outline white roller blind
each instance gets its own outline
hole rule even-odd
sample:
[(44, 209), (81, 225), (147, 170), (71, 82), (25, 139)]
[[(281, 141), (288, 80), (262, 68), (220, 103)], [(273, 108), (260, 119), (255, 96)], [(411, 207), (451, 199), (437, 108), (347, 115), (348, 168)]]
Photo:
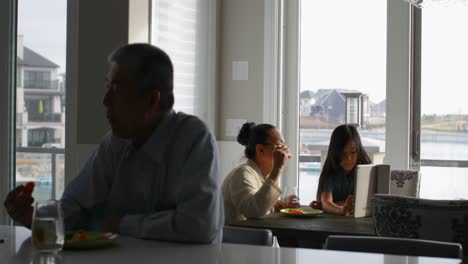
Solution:
[(208, 117), (208, 78), (212, 75), (208, 74), (209, 64), (209, 0), (153, 0), (152, 33), (152, 43), (166, 51), (171, 58), (174, 65), (174, 80), (175, 110), (199, 116), (203, 120), (207, 121)]

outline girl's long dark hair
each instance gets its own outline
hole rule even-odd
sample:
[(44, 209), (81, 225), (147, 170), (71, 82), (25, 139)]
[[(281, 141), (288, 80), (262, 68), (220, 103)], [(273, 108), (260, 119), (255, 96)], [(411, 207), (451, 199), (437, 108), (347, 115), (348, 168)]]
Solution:
[(350, 142), (355, 142), (357, 149), (357, 164), (370, 164), (371, 160), (363, 147), (359, 134), (355, 126), (346, 124), (344, 124), (335, 128), (331, 136), (327, 157), (320, 175), (318, 187), (317, 192), (317, 200), (320, 201), (320, 196), (323, 189), (324, 183), (333, 175), (337, 174), (339, 169), (341, 168), (340, 164), (342, 157), (345, 145)]

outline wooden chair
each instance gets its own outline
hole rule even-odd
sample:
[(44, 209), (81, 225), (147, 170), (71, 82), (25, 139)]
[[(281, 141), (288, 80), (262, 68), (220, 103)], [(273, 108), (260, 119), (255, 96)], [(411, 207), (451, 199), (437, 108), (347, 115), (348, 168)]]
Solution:
[(390, 194), (397, 195), (403, 195), (407, 196), (418, 197), (419, 195), (420, 179), (420, 175), (419, 171), (413, 170), (391, 170), (390, 175), (391, 182), (390, 185)]

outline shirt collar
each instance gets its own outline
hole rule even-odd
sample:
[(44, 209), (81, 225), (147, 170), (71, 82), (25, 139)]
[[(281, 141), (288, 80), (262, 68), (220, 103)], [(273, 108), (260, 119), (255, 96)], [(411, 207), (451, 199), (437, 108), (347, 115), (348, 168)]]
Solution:
[[(266, 177), (264, 179), (263, 174), (261, 170), (257, 164), (256, 163), (256, 162), (250, 159), (248, 159), (247, 164), (253, 168), (257, 173), (263, 183), (265, 181)], [(268, 178), (268, 175), (267, 176)]]
[(166, 151), (166, 148), (169, 143), (171, 134), (170, 125), (175, 117), (176, 113), (171, 109), (163, 118), (158, 126), (154, 130), (152, 134), (149, 139), (145, 142), (141, 148), (145, 152), (154, 160), (158, 162), (162, 161), (163, 156)]
[(341, 167), (338, 167), (333, 175), (335, 177), (345, 177), (347, 179), (354, 178), (356, 175), (357, 170), (357, 166), (356, 165), (348, 175)]

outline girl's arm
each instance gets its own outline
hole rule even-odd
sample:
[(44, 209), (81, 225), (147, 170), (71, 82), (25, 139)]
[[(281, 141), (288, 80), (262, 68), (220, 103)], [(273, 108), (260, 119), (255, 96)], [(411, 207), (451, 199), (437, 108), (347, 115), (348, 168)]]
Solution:
[(346, 201), (340, 201), (335, 203), (333, 200), (332, 192), (322, 192), (321, 195), (322, 209), (327, 212), (338, 215), (351, 215), (353, 212), (352, 203), (348, 200), (352, 199), (352, 197), (348, 197)]

